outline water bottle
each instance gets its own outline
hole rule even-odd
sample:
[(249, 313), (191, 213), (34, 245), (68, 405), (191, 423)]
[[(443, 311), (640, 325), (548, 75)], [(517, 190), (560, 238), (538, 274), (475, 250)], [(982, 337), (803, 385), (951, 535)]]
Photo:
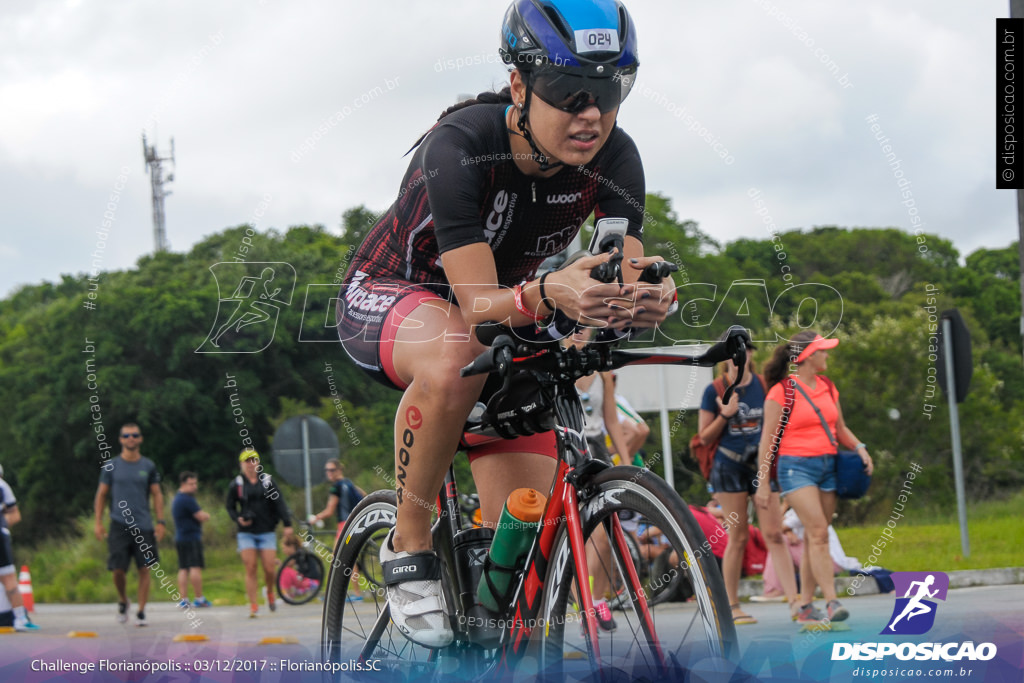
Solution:
[[(478, 586), (477, 597), (479, 602), (493, 612), (502, 612), (507, 605), (499, 604), (507, 591), (516, 570), (523, 562), (534, 537), (547, 502), (545, 496), (532, 488), (520, 488), (511, 493), (503, 508), (490, 548), (488, 566)], [(492, 593), (488, 578), (496, 590)]]

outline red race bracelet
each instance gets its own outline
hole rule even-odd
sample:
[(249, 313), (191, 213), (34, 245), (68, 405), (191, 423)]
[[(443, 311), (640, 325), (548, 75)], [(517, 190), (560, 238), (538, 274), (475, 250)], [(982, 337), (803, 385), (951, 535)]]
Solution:
[(513, 290), (515, 306), (518, 311), (530, 318), (535, 322), (543, 320), (545, 316), (541, 316), (531, 311), (524, 305), (523, 298), (523, 285), (519, 284), (514, 287)]

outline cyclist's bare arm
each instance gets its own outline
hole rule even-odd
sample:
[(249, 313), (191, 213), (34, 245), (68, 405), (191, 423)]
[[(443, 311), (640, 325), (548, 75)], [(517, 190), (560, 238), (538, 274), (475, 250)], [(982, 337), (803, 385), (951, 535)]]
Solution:
[[(498, 320), (513, 328), (529, 324), (534, 321), (516, 309), (513, 290), (498, 287), (496, 268), (490, 246), (485, 243), (475, 243), (446, 252), (443, 259), (446, 274), (461, 305), (464, 320), (471, 325)], [(578, 320), (584, 319), (600, 326), (615, 312), (606, 301), (620, 294), (618, 284), (602, 284), (589, 277), (590, 270), (609, 259), (609, 254), (581, 259), (562, 270), (552, 273), (545, 282), (545, 293), (566, 316)], [(527, 283), (523, 289), (523, 304), (529, 310), (545, 315), (550, 311), (541, 303), (539, 279)]]

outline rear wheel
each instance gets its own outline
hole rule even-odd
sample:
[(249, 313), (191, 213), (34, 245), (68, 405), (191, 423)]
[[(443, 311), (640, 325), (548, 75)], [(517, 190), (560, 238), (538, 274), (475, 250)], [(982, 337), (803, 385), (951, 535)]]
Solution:
[[(425, 648), (407, 639), (391, 621), (378, 553), (396, 520), (397, 500), (395, 491), (376, 491), (363, 499), (351, 514), (335, 549), (334, 560), (326, 584), (321, 640), (323, 662), (336, 665), (337, 674), (325, 679), (342, 681), (365, 676), (367, 672), (382, 672), (379, 680), (443, 680), (455, 677), (461, 680), (481, 677), (494, 666), (494, 650), (484, 650), (466, 641), (464, 630), (457, 628), (456, 616), (448, 614), (456, 633), (456, 642), (441, 651)], [(455, 603), (450, 590), (455, 587), (455, 576), (442, 559), (442, 586), (445, 590), (444, 601), (449, 607)]]
[[(396, 520), (397, 501), (395, 491), (376, 491), (363, 499), (349, 517), (335, 550), (335, 559), (327, 580), (322, 626), (322, 655), (324, 662), (344, 667), (367, 667), (362, 671), (384, 671), (387, 679), (410, 679), (430, 674), (436, 667), (435, 652), (411, 643), (391, 622), (388, 611), (386, 593), (380, 578), (379, 548)], [(349, 668), (338, 673), (337, 680), (343, 680), (358, 674), (359, 668)]]
[[(555, 538), (542, 605), (543, 626), (540, 630), (540, 664), (544, 672), (589, 678), (596, 667), (606, 672), (621, 672), (626, 679), (641, 677), (660, 679), (681, 674), (684, 664), (688, 667), (701, 659), (729, 657), (735, 650), (736, 637), (722, 578), (706, 539), (686, 505), (666, 483), (651, 472), (633, 467), (614, 467), (596, 474), (589, 483), (593, 494), (580, 505), (584, 538), (588, 542), (600, 526), (612, 538), (612, 517), (641, 517), (662, 532), (664, 545), (655, 562), (635, 564), (633, 547), (627, 541), (624, 553), (613, 540), (610, 552), (589, 567), (591, 577), (604, 576), (618, 595), (605, 595), (620, 609), (612, 613), (618, 627), (610, 633), (599, 629), (598, 652), (592, 652), (576, 596), (577, 577), (564, 524)], [(650, 596), (670, 592), (684, 580), (693, 590), (692, 602), (651, 604)], [(637, 583), (630, 578), (629, 565), (636, 569)]]

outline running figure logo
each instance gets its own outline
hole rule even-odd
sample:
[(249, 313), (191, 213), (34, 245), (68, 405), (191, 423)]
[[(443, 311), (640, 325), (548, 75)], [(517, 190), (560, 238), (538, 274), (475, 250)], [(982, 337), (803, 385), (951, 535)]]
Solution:
[[(221, 262), (210, 267), (218, 286), (218, 309), (213, 326), (206, 339), (196, 350), (197, 353), (257, 353), (268, 347), (273, 341), (281, 307), (290, 305), (296, 281), (296, 272), (290, 264), (281, 262)], [(225, 297), (221, 292), (221, 282), (235, 284), (232, 295)]]
[(895, 572), (890, 574), (896, 589), (895, 595), (903, 594), (902, 598), (898, 597), (888, 624), (881, 633), (885, 635), (897, 634), (908, 635), (920, 635), (930, 630), (934, 624), (937, 606), (930, 598), (945, 601), (949, 585), (949, 577), (943, 572)]

